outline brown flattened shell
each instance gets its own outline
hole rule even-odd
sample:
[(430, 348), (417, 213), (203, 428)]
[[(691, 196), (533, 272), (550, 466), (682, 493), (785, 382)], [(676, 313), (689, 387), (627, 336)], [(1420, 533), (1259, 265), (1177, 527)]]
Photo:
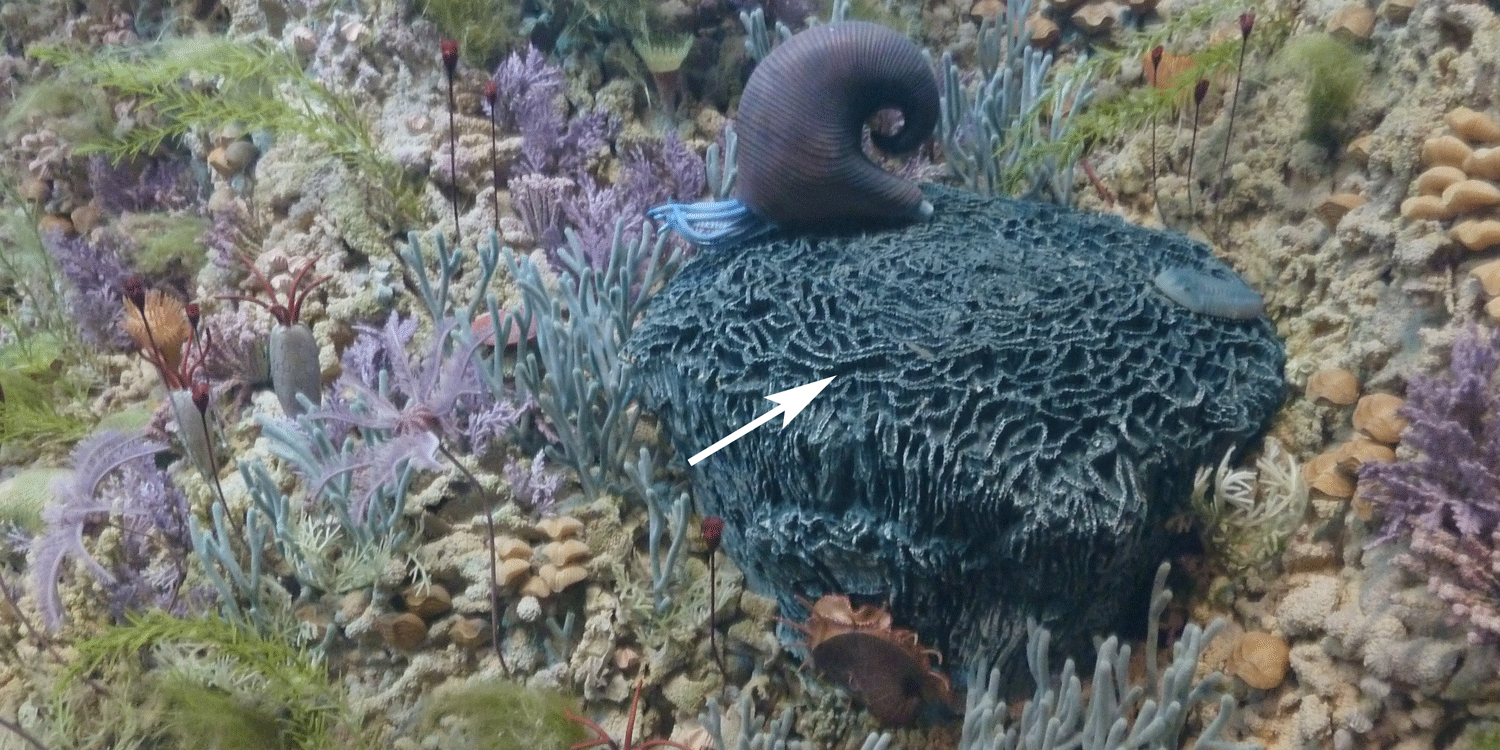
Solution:
[(1354, 404), (1360, 395), (1360, 383), (1354, 373), (1344, 368), (1329, 368), (1317, 372), (1308, 378), (1305, 390), (1306, 397), (1314, 402), (1323, 401), (1342, 406)]
[(1352, 416), (1352, 421), (1354, 428), (1381, 443), (1392, 445), (1399, 441), (1401, 432), (1405, 429), (1407, 423), (1404, 417), (1400, 416), (1399, 411), (1405, 400), (1391, 394), (1373, 393), (1360, 398)]
[(404, 652), (414, 651), (425, 641), (428, 629), (421, 617), (409, 612), (385, 614), (376, 619), (375, 629), (385, 643), (392, 648)]

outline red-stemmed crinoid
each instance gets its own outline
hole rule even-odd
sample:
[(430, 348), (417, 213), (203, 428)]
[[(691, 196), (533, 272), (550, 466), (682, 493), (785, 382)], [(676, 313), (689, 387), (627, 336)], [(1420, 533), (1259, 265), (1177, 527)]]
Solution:
[(273, 389), (287, 416), (295, 418), (307, 411), (303, 401), (317, 407), (321, 402), (321, 369), (319, 365), (319, 347), (310, 328), (300, 322), (301, 308), (311, 291), (332, 277), (325, 276), (308, 281), (308, 276), (316, 262), (309, 258), (293, 276), (282, 299), (269, 279), (255, 267), (254, 258), (242, 253), (240, 258), (254, 281), (264, 292), (267, 299), (236, 295), (226, 295), (221, 298), (252, 303), (266, 308), (280, 325), (273, 329), (266, 345)]
[(639, 698), (643, 685), (643, 681), (638, 681), (635, 687), (628, 716), (624, 735), (621, 741), (617, 741), (610, 737), (606, 731), (596, 723), (587, 718), (569, 711), (565, 712), (569, 719), (582, 725), (595, 734), (593, 739), (572, 745), (570, 750), (579, 750), (602, 746), (612, 750), (643, 750), (654, 747), (667, 747), (679, 750), (691, 750), (682, 744), (669, 740), (658, 739), (646, 741), (640, 744), (632, 744), (632, 737), (637, 716)]
[(221, 295), (221, 299), (249, 302), (265, 308), (277, 322), (284, 326), (291, 326), (299, 323), (301, 309), (311, 291), (331, 279), (331, 275), (317, 278), (311, 281), (306, 280), (316, 264), (315, 259), (307, 259), (293, 276), (286, 290), (284, 300), (279, 297), (276, 286), (256, 267), (254, 258), (242, 252), (239, 257), (256, 285), (264, 292), (266, 299), (240, 295)]
[(175, 296), (157, 289), (147, 289), (140, 277), (131, 277), (125, 281), (123, 292), (125, 298), (123, 328), (137, 346), (140, 353), (158, 372), (168, 390), (191, 390), (202, 377), (207, 351), (212, 345), (211, 331), (206, 331), (201, 338), (198, 331), (199, 307), (196, 303), (185, 304)]
[(223, 494), (218, 484), (218, 466), (209, 430), (211, 389), (204, 373), (208, 353), (213, 347), (212, 329), (200, 330), (201, 310), (197, 303), (184, 304), (174, 296), (155, 289), (147, 290), (140, 277), (131, 277), (125, 281), (125, 315), (123, 327), (139, 348), (141, 354), (159, 373), (176, 420), (184, 450), (206, 479), (212, 481), (221, 499)]
[(954, 708), (955, 702), (948, 679), (933, 663), (941, 664), (941, 654), (920, 645), (916, 632), (894, 628), (891, 614), (883, 608), (871, 605), (854, 606), (846, 595), (825, 595), (815, 603), (801, 602), (810, 612), (806, 624), (787, 623), (807, 636), (806, 646), (814, 667), (819, 673), (857, 695), (877, 721), (885, 725), (910, 725), (918, 716), (925, 705), (939, 704)]

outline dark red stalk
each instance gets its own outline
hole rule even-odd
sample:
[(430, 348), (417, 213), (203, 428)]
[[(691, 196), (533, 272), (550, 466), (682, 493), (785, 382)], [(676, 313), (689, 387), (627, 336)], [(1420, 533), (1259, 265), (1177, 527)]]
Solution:
[(1227, 175), (1227, 160), (1233, 129), (1247, 48), (1248, 38), (1253, 28), (1255, 16), (1251, 11), (1240, 15), (1239, 24), (1242, 40), (1237, 69), (1236, 79), (1230, 104), (1229, 117), (1225, 138), (1218, 185), (1215, 190), (1216, 196), (1222, 193), (1222, 187)]
[(19, 722), (15, 722), (5, 719), (0, 719), (0, 726), (38, 750), (51, 750), (49, 747), (21, 726)]
[(492, 643), (503, 674), (509, 671), (503, 652), (500, 633), (501, 621), (501, 612), (497, 574), (496, 535), (493, 518), (494, 508), (493, 497), (476, 476), (451, 453), (440, 441), (437, 448), (473, 485), (485, 500), (485, 516), (489, 562), (489, 575), (490, 601), (492, 609)]
[(1102, 182), (1086, 157), (1080, 157), (1079, 162), (1089, 180), (1102, 200), (1109, 206), (1115, 205), (1116, 199), (1113, 194)]
[[(141, 354), (157, 370), (164, 387), (169, 393), (176, 389), (185, 389), (191, 392), (194, 405), (198, 410), (206, 439), (210, 435), (207, 418), (211, 387), (204, 381), (195, 381), (195, 377), (203, 371), (207, 353), (212, 344), (211, 330), (205, 332), (202, 342), (198, 338), (201, 307), (196, 301), (184, 304), (184, 313), (190, 324), (192, 339), (184, 343), (179, 362), (175, 371), (168, 367), (167, 360), (154, 338), (145, 306), (147, 293), (140, 277), (132, 276), (125, 281), (125, 296), (141, 317), (150, 351)], [(213, 473), (212, 479), (219, 502), (225, 502), (218, 474), (218, 464), (212, 441), (208, 439), (209, 462)]]
[(1196, 220), (1193, 196), (1193, 168), (1196, 145), (1196, 139), (1200, 118), (1201, 104), (1206, 95), (1208, 88), (1208, 80), (1200, 78), (1195, 86), (1194, 95), (1194, 109), (1192, 130), (1187, 167), (1187, 191), (1189, 223)]
[(492, 198), (493, 202), (492, 229), (498, 238), (499, 203), (498, 198), (500, 188), (500, 175), (497, 154), (497, 119), (496, 106), (498, 94), (498, 85), (493, 79), (487, 82), (484, 93), (489, 110), (491, 171), (492, 175)]
[[(190, 385), (193, 403), (199, 414), (201, 423), (207, 443), (208, 453), (214, 487), (220, 503), (224, 503), (226, 511), (228, 510), (219, 477), (219, 466), (209, 427), (208, 410), (210, 403), (210, 387), (207, 382), (200, 381)], [(232, 519), (236, 521), (235, 525), (239, 528), (238, 517), (233, 515)], [(242, 530), (237, 528), (237, 532), (243, 537)], [(208, 340), (211, 344), (211, 335)]]
[(455, 94), (454, 89), (454, 81), (458, 57), (458, 43), (450, 39), (445, 39), (440, 42), (441, 56), (446, 76), (450, 150), (450, 172), (453, 183), (451, 199), (455, 225), (455, 244), (461, 243), (461, 232), (459, 224), (458, 185), (458, 176), (456, 166)]
[(727, 680), (722, 654), (717, 646), (716, 639), (717, 628), (715, 619), (716, 607), (716, 554), (721, 541), (724, 522), (719, 516), (709, 515), (701, 519), (700, 528), (708, 550), (708, 559), (710, 579), (709, 621), (711, 650), (721, 674), (721, 679)]
[[(1161, 202), (1157, 182), (1157, 116), (1153, 108), (1151, 124), (1151, 147), (1150, 162), (1151, 168), (1150, 175), (1151, 187), (1156, 208), (1165, 225), (1166, 222), (1166, 214)], [(1158, 96), (1160, 92), (1155, 83), (1159, 80), (1159, 66), (1164, 53), (1164, 47), (1159, 45), (1152, 49), (1150, 56), (1152, 69), (1151, 86)]]

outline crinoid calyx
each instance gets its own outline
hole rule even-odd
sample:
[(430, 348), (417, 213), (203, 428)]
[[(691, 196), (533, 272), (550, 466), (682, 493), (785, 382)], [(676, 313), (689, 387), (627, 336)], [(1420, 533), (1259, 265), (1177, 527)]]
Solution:
[(142, 352), (158, 351), (166, 369), (176, 372), (181, 366), (183, 348), (192, 335), (192, 327), (186, 314), (184, 303), (175, 296), (154, 288), (145, 292), (143, 310), (127, 299), (123, 303), (124, 313), (123, 328)]
[(954, 708), (954, 699), (948, 678), (933, 664), (942, 660), (936, 651), (922, 647), (915, 632), (894, 627), (891, 612), (871, 604), (854, 607), (846, 595), (825, 595), (814, 603), (801, 602), (810, 612), (805, 624), (788, 623), (806, 636), (806, 646), (812, 665), (820, 675), (842, 686), (862, 700), (872, 716), (884, 725), (908, 725), (918, 718), (925, 707), (937, 705)]

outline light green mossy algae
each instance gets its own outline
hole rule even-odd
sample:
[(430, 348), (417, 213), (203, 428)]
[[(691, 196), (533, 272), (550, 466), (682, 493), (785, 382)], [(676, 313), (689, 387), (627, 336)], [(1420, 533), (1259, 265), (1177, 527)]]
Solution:
[(1116, 76), (1126, 64), (1149, 66), (1149, 51), (1161, 44), (1168, 53), (1188, 55), (1192, 65), (1175, 77), (1169, 87), (1159, 89), (1143, 82), (1112, 94), (1101, 94), (1088, 104), (1055, 148), (1061, 150), (1110, 141), (1121, 136), (1133, 136), (1150, 127), (1153, 118), (1167, 128), (1181, 107), (1190, 107), (1197, 80), (1205, 79), (1222, 88), (1226, 107), (1234, 89), (1234, 81), (1243, 75), (1240, 96), (1242, 102), (1258, 84), (1261, 62), (1281, 49), (1292, 32), (1294, 15), (1278, 9), (1256, 16), (1251, 35), (1244, 40), (1245, 66), (1242, 74), (1238, 66), (1243, 42), (1237, 34), (1197, 49), (1182, 49), (1181, 42), (1244, 10), (1244, 6), (1228, 0), (1214, 0), (1172, 14), (1165, 21), (1127, 39), (1126, 45), (1118, 50), (1100, 49), (1083, 65), (1093, 66), (1098, 80)]
[(49, 446), (69, 445), (89, 432), (93, 421), (79, 401), (88, 392), (80, 372), (72, 368), (65, 347), (69, 344), (61, 337), (45, 331), (32, 333), (19, 341), (0, 347), (0, 430), (0, 446), (38, 451)]
[[(56, 268), (51, 256), (44, 248), (40, 228), (42, 215), (37, 207), (22, 197), (15, 181), (19, 175), (0, 174), (0, 268), (0, 288), (7, 289), (7, 298), (1, 305), (0, 328), (22, 349), (32, 348), (34, 341), (54, 355), (60, 351), (78, 351), (76, 346), (57, 347), (56, 341), (69, 339), (77, 333), (64, 291), (68, 286)], [(0, 367), (14, 366), (14, 360), (0, 361)]]
[(94, 87), (80, 87), (75, 82), (58, 79), (42, 79), (24, 87), (10, 104), (4, 117), (0, 119), (0, 132), (9, 132), (19, 129), (32, 130), (44, 125), (68, 142), (90, 141), (106, 137), (110, 126), (109, 103), (103, 92)]
[(530, 688), (507, 680), (482, 679), (446, 685), (436, 691), (429, 703), (423, 719), (423, 735), (446, 729), (442, 747), (468, 750), (543, 750), (568, 747), (586, 739), (587, 735), (582, 726), (568, 718), (567, 712), (577, 710), (575, 703), (559, 692)]
[(359, 726), (338, 683), (330, 679), (324, 666), (285, 640), (269, 638), (215, 615), (179, 619), (162, 612), (149, 612), (76, 643), (77, 660), (57, 679), (47, 717), (43, 716), (44, 737), (52, 747), (200, 747), (226, 750), (280, 748), (374, 748), (383, 744)]
[(154, 410), (143, 406), (130, 406), (118, 411), (103, 415), (95, 426), (94, 430), (104, 430), (109, 429), (129, 431), (143, 429), (149, 425), (154, 416)]
[(1304, 137), (1332, 152), (1337, 150), (1345, 140), (1345, 124), (1368, 77), (1368, 61), (1351, 46), (1328, 34), (1316, 33), (1297, 38), (1285, 48), (1280, 64), (1282, 71), (1302, 79), (1306, 87), (1306, 105)]
[(56, 497), (51, 487), (54, 480), (69, 473), (68, 469), (44, 467), (26, 469), (0, 482), (0, 523), (13, 524), (31, 533), (39, 533), (42, 528), (41, 511)]
[(461, 59), (470, 66), (486, 70), (493, 70), (507, 50), (520, 47), (525, 41), (516, 30), (523, 28), (522, 4), (511, 0), (420, 0), (417, 4), (418, 12), (436, 25), (442, 38), (455, 40), (459, 43)]
[(131, 256), (131, 264), (138, 273), (151, 278), (158, 278), (169, 275), (192, 277), (203, 266), (207, 258), (207, 249), (199, 240), (209, 225), (204, 217), (191, 214), (129, 213), (119, 217), (118, 228), (134, 242), (135, 249)]
[[(381, 203), (395, 210), (407, 210), (412, 204), (413, 183), (377, 144), (355, 99), (306, 74), (294, 56), (267, 41), (210, 37), (192, 38), (100, 49), (82, 49), (60, 45), (33, 45), (26, 54), (56, 67), (58, 81), (74, 86), (102, 90), (115, 100), (132, 102), (101, 136), (76, 140), (75, 154), (103, 154), (116, 161), (155, 154), (167, 143), (192, 135), (201, 136), (234, 122), (248, 132), (265, 131), (278, 140), (298, 136), (316, 145), (321, 155), (332, 157), (362, 177), (370, 187), (366, 192), (381, 194)], [(410, 215), (392, 219), (397, 226), (409, 223)]]
[(246, 131), (267, 130), (277, 133), (298, 133), (333, 147), (335, 155), (364, 158), (353, 151), (370, 145), (351, 103), (303, 73), (295, 59), (269, 43), (200, 37), (104, 49), (79, 49), (56, 45), (33, 45), (27, 55), (58, 66), (60, 81), (97, 87), (116, 98), (133, 100), (132, 117), (119, 117), (103, 137), (78, 143), (78, 153), (103, 153), (116, 160), (155, 154), (165, 141), (181, 137), (196, 129), (212, 130), (229, 123), (241, 123)]
[(1492, 720), (1476, 720), (1465, 727), (1459, 737), (1451, 746), (1457, 750), (1500, 750), (1500, 724)]

